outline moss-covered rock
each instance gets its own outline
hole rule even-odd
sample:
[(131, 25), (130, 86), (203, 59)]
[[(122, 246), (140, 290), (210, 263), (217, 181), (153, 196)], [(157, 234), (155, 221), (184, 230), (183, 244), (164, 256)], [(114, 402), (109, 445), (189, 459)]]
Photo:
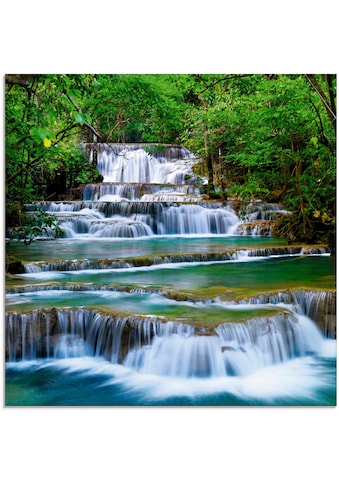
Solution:
[(25, 269), (23, 263), (15, 257), (14, 256), (6, 255), (6, 273), (13, 274), (17, 274), (24, 273)]

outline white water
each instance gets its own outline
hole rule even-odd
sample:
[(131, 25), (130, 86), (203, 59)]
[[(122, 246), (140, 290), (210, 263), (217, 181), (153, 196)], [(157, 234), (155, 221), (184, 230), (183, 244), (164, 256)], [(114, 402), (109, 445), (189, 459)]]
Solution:
[[(326, 393), (335, 386), (333, 372), (318, 357), (324, 355), (328, 358), (335, 359), (336, 355), (336, 341), (326, 341), (319, 352), (319, 356), (304, 356), (274, 365), (261, 368), (243, 376), (195, 377), (185, 378), (180, 376), (145, 373), (137, 371), (133, 368), (112, 363), (102, 358), (86, 356), (57, 359), (10, 362), (5, 365), (8, 370), (16, 370), (22, 373), (24, 380), (26, 372), (51, 371), (56, 376), (61, 372), (85, 381), (87, 377), (96, 378), (97, 386), (93, 388), (93, 392), (99, 395), (103, 391), (102, 404), (135, 405), (162, 404), (172, 398), (189, 399), (187, 405), (194, 404), (195, 400), (201, 398), (206, 399), (226, 395), (222, 402), (227, 405), (233, 403), (232, 399), (236, 400), (235, 404), (239, 404), (239, 400), (248, 405), (262, 404), (267, 405), (319, 404), (322, 400), (318, 393)], [(71, 398), (80, 405), (88, 404), (83, 397), (77, 397), (79, 383), (75, 382), (74, 390), (69, 387), (68, 392), (74, 394)], [(57, 389), (52, 390), (60, 399), (64, 392), (62, 388), (57, 394)], [(210, 405), (208, 400), (205, 405)], [(118, 397), (114, 397), (118, 391)]]
[[(183, 376), (180, 368), (176, 375), (175, 371), (170, 375), (162, 373), (141, 372), (134, 367), (129, 367), (108, 361), (102, 357), (82, 355), (84, 347), (83, 342), (74, 340), (71, 346), (67, 342), (67, 338), (60, 339), (59, 358), (7, 362), (6, 369), (9, 373), (8, 393), (12, 394), (10, 379), (13, 371), (19, 377), (22, 389), (30, 390), (23, 396), (26, 405), (39, 405), (50, 404), (53, 399), (60, 405), (121, 405), (125, 406), (146, 405), (252, 405), (335, 405), (335, 372), (336, 342), (327, 340), (323, 342), (318, 352), (256, 369), (245, 375), (230, 375), (222, 374), (222, 367), (218, 372), (214, 369), (212, 375), (189, 375)], [(187, 350), (191, 343), (194, 349), (193, 337), (187, 337), (186, 344), (178, 346)], [(43, 389), (38, 384), (41, 377), (49, 385)], [(185, 357), (185, 361), (192, 369), (192, 362)], [(204, 351), (208, 342), (202, 342), (201, 346)], [(168, 365), (164, 368), (173, 369), (173, 365)], [(49, 382), (52, 374), (53, 381)]]
[[(170, 387), (175, 380), (176, 393), (190, 381), (189, 392), (193, 392), (192, 381), (198, 390), (204, 380), (204, 390), (218, 388), (241, 393), (244, 388), (251, 394), (250, 388), (265, 376), (270, 384), (263, 388), (274, 387), (274, 375), (300, 365), (303, 373), (313, 358), (332, 353), (312, 320), (296, 307), (286, 306), (285, 312), (268, 318), (259, 317), (251, 320), (220, 324), (213, 335), (198, 334), (193, 326), (175, 322), (162, 322), (161, 317), (136, 315), (145, 302), (135, 308), (126, 300), (126, 308), (135, 315), (128, 317), (100, 314), (93, 310), (57, 310), (58, 331), (52, 328), (55, 323), (49, 314), (42, 317), (35, 313), (8, 316), (6, 334), (9, 361), (15, 361), (20, 353), (22, 360), (45, 358), (67, 363), (79, 359), (106, 359), (119, 375), (127, 375), (139, 385), (145, 382), (144, 378), (164, 388)], [(194, 157), (182, 148), (173, 155), (151, 155), (142, 148), (110, 147), (104, 146), (99, 151), (98, 168), (104, 176), (104, 183), (98, 189), (92, 185), (84, 194), (85, 202), (49, 203), (48, 210), (58, 216), (61, 226), (69, 238), (147, 238), (159, 236), (229, 234), (236, 233), (240, 220), (230, 206), (203, 203), (194, 186), (187, 185), (188, 178), (193, 179)], [(173, 259), (155, 261), (152, 267), (108, 269), (110, 273), (144, 271), (168, 268), (174, 269), (188, 263), (178, 263)], [(280, 252), (238, 250), (230, 255), (230, 261), (244, 261), (279, 256)], [(247, 221), (271, 220), (280, 207), (258, 207), (248, 207)], [(47, 269), (45, 276), (34, 272), (35, 279), (63, 280), (66, 276), (60, 272), (52, 272), (53, 264), (59, 269), (57, 261), (38, 268), (38, 264), (30, 266), (32, 271)], [(20, 296), (23, 303), (36, 299), (40, 304), (52, 296), (47, 290), (44, 295), (37, 292)], [(75, 261), (67, 261), (64, 269), (85, 269), (88, 262)], [(115, 294), (100, 292), (118, 312)], [(93, 297), (89, 292), (76, 302), (82, 304), (83, 298), (89, 303)], [(58, 289), (58, 295), (66, 304), (68, 296)], [(213, 264), (208, 261), (195, 262), (193, 256), (190, 264)], [(305, 312), (310, 312), (310, 305), (306, 304)], [(280, 383), (276, 392), (283, 392)], [(17, 296), (14, 304), (19, 305)]]
[(211, 377), (216, 378), (228, 376), (246, 376), (263, 368), (282, 363), (292, 359), (320, 352), (324, 344), (324, 339), (314, 324), (308, 317), (299, 315), (295, 319), (280, 315), (269, 319), (258, 318), (244, 324), (238, 323), (221, 325), (216, 329), (217, 337), (211, 336), (191, 335), (167, 332), (163, 335), (155, 336), (151, 345), (131, 350), (124, 361), (124, 365), (144, 374), (159, 375), (184, 378), (199, 377)]
[(193, 174), (193, 168), (197, 161), (193, 154), (183, 147), (152, 147), (159, 152), (152, 155), (140, 146), (99, 144), (97, 168), (104, 178), (104, 184), (89, 184), (83, 191), (83, 202), (57, 203), (41, 203), (41, 207), (57, 217), (60, 226), (67, 238), (85, 237), (90, 238), (137, 238), (158, 235), (188, 235), (234, 234), (240, 221), (233, 209), (220, 203), (214, 204), (204, 204), (198, 188), (194, 183), (197, 177)]
[(193, 175), (192, 167), (196, 161), (193, 155), (187, 149), (182, 149), (178, 151), (179, 158), (168, 157), (165, 152), (162, 156), (151, 156), (145, 149), (136, 147), (129, 146), (103, 145), (99, 151), (98, 156), (98, 162), (97, 166), (99, 171), (104, 177), (104, 182), (123, 183), (142, 183), (165, 184), (184, 184), (187, 174)]
[(83, 234), (89, 237), (140, 237), (156, 235), (198, 235), (206, 235), (215, 234), (230, 235), (235, 233), (240, 220), (232, 209), (225, 207), (206, 207), (194, 204), (185, 204), (155, 203), (122, 201), (100, 201), (93, 203), (93, 207), (74, 212), (70, 210), (66, 212), (57, 211), (52, 213), (59, 219), (60, 226), (64, 231), (66, 237), (75, 238)]
[(138, 201), (142, 199), (144, 201), (150, 201), (146, 198), (150, 197), (153, 200), (158, 197), (163, 198), (162, 202), (171, 201), (166, 199), (166, 197), (170, 198), (174, 194), (185, 196), (188, 198), (198, 198), (200, 201), (200, 193), (199, 189), (193, 185), (185, 184), (178, 185), (160, 184), (123, 183), (101, 183), (99, 184), (89, 184), (85, 186), (83, 194), (84, 201), (112, 201), (127, 200)]
[[(291, 404), (307, 397), (309, 403), (317, 403), (319, 399), (317, 394), (321, 389), (326, 390), (331, 384), (331, 380), (323, 370), (327, 370), (312, 357), (303, 357), (269, 367), (261, 368), (245, 376), (229, 376), (225, 375), (206, 379), (194, 377), (189, 379), (176, 376), (168, 376), (140, 373), (133, 370), (128, 371), (126, 367), (117, 366), (109, 370), (104, 363), (97, 363), (97, 369), (93, 368), (93, 362), (87, 362), (87, 372), (112, 372), (112, 379), (103, 385), (119, 384), (123, 386), (128, 393), (135, 392), (140, 393), (145, 404), (175, 396), (195, 399), (201, 396), (216, 396), (226, 393), (238, 399), (242, 399), (247, 403), (253, 404), (257, 399), (266, 404), (281, 402), (281, 398)], [(86, 363), (82, 362), (75, 363), (68, 361), (61, 364), (66, 367), (76, 365), (83, 369)]]
[[(155, 235), (230, 235), (234, 234), (247, 235), (272, 235), (272, 226), (270, 222), (283, 211), (280, 206), (272, 204), (264, 204), (259, 201), (249, 204), (246, 209), (243, 222), (232, 209), (232, 203), (226, 205), (222, 203), (206, 204), (200, 192), (204, 179), (200, 177), (200, 185), (196, 183), (199, 179), (193, 171), (198, 159), (184, 147), (167, 146), (163, 147), (157, 146), (98, 144), (98, 152), (97, 167), (104, 179), (104, 183), (87, 185), (83, 192), (83, 202), (57, 203), (42, 203), (41, 207), (55, 215), (67, 238), (76, 238), (85, 236), (89, 238), (110, 238), (119, 237), (137, 238)], [(104, 220), (99, 224), (95, 223), (99, 217)]]
[[(56, 278), (63, 279), (67, 277), (63, 272), (73, 273), (75, 270), (79, 275), (92, 273), (96, 274), (98, 269), (102, 272), (128, 272), (155, 271), (163, 269), (172, 269), (185, 268), (188, 263), (190, 267), (200, 265), (210, 265), (230, 263), (244, 263), (279, 258), (285, 258), (303, 255), (302, 252), (295, 250), (288, 252), (281, 250), (273, 254), (265, 250), (238, 250), (221, 253), (220, 255), (213, 253), (210, 258), (208, 253), (192, 253), (147, 257), (144, 260), (150, 263), (139, 266), (135, 265), (132, 260), (127, 259), (113, 260), (97, 260), (91, 261), (87, 259), (83, 260), (71, 259), (73, 260), (49, 261), (37, 261), (34, 263), (28, 263), (24, 265), (26, 271), (20, 276), (24, 278), (41, 279), (43, 280), (48, 279), (52, 280)], [(325, 252), (322, 256), (329, 256)], [(175, 239), (175, 234), (171, 236)], [(260, 302), (264, 303), (264, 299)]]
[(127, 218), (117, 216), (117, 217), (110, 219), (105, 219), (104, 221), (91, 223), (89, 230), (90, 235), (94, 237), (115, 238), (128, 238), (133, 237), (133, 238), (149, 236), (153, 236), (153, 231), (147, 224), (140, 221), (131, 220)]
[[(106, 315), (94, 310), (79, 309), (75, 310), (64, 309), (57, 311), (57, 326), (51, 332), (51, 316), (39, 311), (28, 314), (6, 314), (6, 329), (8, 356), (10, 361), (16, 360), (21, 344), (21, 360), (34, 359), (38, 356), (47, 356), (52, 355), (57, 359), (92, 356), (103, 357), (114, 364), (118, 363), (141, 374), (187, 379), (196, 378), (244, 377), (267, 367), (278, 365), (296, 359), (324, 354), (325, 339), (309, 317), (294, 312), (292, 306), (283, 305), (284, 310), (274, 316), (253, 318), (244, 323), (222, 323), (215, 328), (215, 335), (198, 335), (192, 325), (175, 322), (162, 323), (162, 317), (148, 316), (137, 317)], [(159, 305), (165, 299), (155, 294), (151, 299), (159, 300)], [(115, 300), (119, 294), (113, 296)]]

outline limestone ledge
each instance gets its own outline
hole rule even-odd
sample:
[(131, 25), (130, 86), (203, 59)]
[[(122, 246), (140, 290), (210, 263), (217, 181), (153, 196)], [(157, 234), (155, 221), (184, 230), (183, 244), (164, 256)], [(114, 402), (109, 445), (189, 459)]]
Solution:
[(262, 248), (254, 247), (249, 247), (238, 249), (229, 249), (219, 252), (187, 253), (161, 254), (128, 258), (110, 259), (101, 259), (93, 260), (83, 259), (39, 261), (28, 263), (24, 263), (17, 260), (8, 261), (6, 267), (6, 273), (13, 274), (25, 273), (40, 271), (70, 271), (90, 269), (103, 269), (150, 266), (162, 264), (200, 262), (216, 262), (239, 259), (246, 251), (246, 256), (251, 257), (263, 257), (291, 255), (313, 255), (330, 254), (330, 250), (327, 246), (319, 245), (298, 245), (280, 246), (275, 246)]

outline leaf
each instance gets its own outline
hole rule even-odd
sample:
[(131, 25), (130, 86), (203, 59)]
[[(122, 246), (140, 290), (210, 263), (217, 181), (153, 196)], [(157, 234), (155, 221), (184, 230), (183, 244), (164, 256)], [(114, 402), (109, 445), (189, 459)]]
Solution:
[(45, 137), (43, 141), (45, 147), (48, 148), (51, 146), (51, 140), (46, 137)]
[(81, 98), (81, 94), (80, 90), (76, 89), (71, 89), (73, 90), (69, 90), (68, 94), (73, 98)]
[(50, 110), (49, 112), (48, 110), (49, 121), (52, 126), (55, 123), (56, 119), (56, 115), (54, 111)]
[(86, 112), (84, 116), (84, 121), (88, 123), (89, 124), (93, 123), (92, 122), (91, 118)]
[(41, 142), (45, 143), (45, 138), (48, 138), (50, 141), (54, 136), (54, 135), (52, 131), (46, 128), (38, 127), (34, 127), (29, 130), (30, 135), (31, 135), (35, 142), (40, 144)]
[(85, 119), (83, 114), (81, 113), (75, 113), (74, 117), (76, 121), (82, 124), (85, 122)]
[(318, 138), (314, 136), (312, 138), (311, 136), (310, 142), (316, 149), (318, 146)]

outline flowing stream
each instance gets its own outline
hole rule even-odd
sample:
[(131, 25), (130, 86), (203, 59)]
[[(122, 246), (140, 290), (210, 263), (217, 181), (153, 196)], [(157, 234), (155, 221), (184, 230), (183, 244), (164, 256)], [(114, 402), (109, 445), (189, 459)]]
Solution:
[[(332, 406), (336, 404), (336, 374), (335, 265), (327, 247), (288, 246), (285, 241), (273, 238), (271, 234), (272, 221), (284, 211), (281, 207), (256, 201), (248, 205), (239, 217), (234, 201), (220, 202), (205, 200), (201, 181), (194, 173), (195, 157), (183, 147), (98, 144), (98, 167), (104, 178), (103, 183), (83, 186), (82, 200), (42, 202), (26, 207), (28, 211), (41, 207), (57, 217), (66, 238), (41, 240), (31, 245), (10, 242), (7, 252), (22, 261), (22, 272), (6, 277), (5, 351), (6, 355), (6, 406)], [(92, 147), (88, 146), (89, 158), (93, 158)]]

